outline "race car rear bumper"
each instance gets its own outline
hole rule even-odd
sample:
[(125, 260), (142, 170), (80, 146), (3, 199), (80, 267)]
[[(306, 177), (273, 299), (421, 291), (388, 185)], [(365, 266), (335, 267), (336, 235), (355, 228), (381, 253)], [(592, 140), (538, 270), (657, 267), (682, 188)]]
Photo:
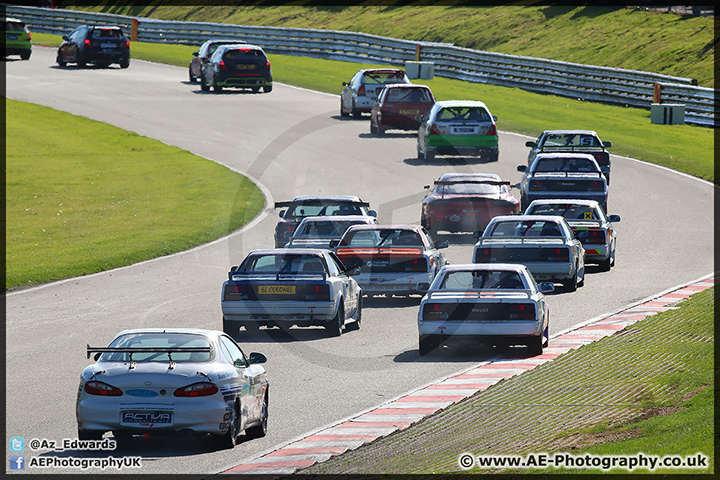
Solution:
[(354, 277), (362, 289), (363, 293), (371, 295), (376, 294), (405, 294), (418, 293), (423, 294), (427, 292), (427, 286), (433, 281), (433, 275), (429, 272), (424, 273), (409, 274), (391, 273), (374, 273), (370, 274), (364, 273)]
[(335, 302), (318, 302), (284, 301), (273, 302), (269, 301), (242, 302), (234, 301), (222, 301), (222, 312), (225, 320), (243, 322), (257, 322), (266, 321), (294, 323), (300, 321), (316, 321), (327, 322), (334, 318), (337, 311), (337, 306)]
[(469, 322), (469, 321), (460, 322), (454, 321), (428, 321), (418, 320), (418, 328), (420, 336), (426, 336), (431, 335), (446, 338), (463, 336), (464, 337), (472, 337), (476, 339), (487, 338), (499, 338), (506, 339), (509, 337), (524, 337), (524, 342), (529, 337), (541, 335), (543, 330), (539, 320), (508, 320), (486, 321)]

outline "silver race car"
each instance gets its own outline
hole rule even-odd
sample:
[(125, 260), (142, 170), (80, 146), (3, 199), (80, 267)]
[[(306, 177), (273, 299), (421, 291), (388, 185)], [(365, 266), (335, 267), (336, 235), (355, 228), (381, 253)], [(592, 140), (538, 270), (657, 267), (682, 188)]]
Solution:
[(243, 431), (247, 438), (265, 437), (268, 420), (268, 381), (266, 371), (260, 364), (267, 360), (261, 353), (245, 354), (232, 338), (219, 331), (178, 328), (150, 328), (121, 331), (107, 347), (87, 347), (88, 358), (94, 353), (96, 362), (83, 370), (77, 395), (76, 412), (79, 440), (99, 439), (110, 430), (116, 439), (138, 435), (159, 435), (183, 432), (212, 435), (221, 448), (232, 448)]

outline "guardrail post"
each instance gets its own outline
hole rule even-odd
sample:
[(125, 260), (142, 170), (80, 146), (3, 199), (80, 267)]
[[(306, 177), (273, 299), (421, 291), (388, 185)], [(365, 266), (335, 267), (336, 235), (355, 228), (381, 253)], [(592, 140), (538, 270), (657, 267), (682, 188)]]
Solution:
[(138, 32), (139, 20), (136, 18), (132, 18), (131, 29), (131, 41), (135, 42), (136, 40), (137, 42)]
[(415, 61), (420, 61), (420, 49), (421, 47), (419, 43), (417, 45), (416, 43)]
[(653, 99), (653, 103), (657, 104), (661, 103), (661, 95), (662, 87), (660, 83), (656, 82), (654, 85)]

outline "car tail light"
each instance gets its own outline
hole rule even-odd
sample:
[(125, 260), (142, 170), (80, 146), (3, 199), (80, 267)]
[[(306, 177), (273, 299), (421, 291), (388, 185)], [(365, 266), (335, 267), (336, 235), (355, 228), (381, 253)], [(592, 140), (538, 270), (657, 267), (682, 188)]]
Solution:
[(265, 69), (266, 71), (270, 71), (271, 70), (271, 66), (269, 61), (267, 61), (265, 65)]
[(404, 270), (407, 272), (427, 272), (428, 268), (427, 260), (423, 257), (418, 257), (420, 258), (415, 258), (411, 260), (404, 262)]
[(84, 41), (84, 45), (87, 47), (91, 47), (91, 40), (89, 39), (85, 39)]
[(227, 284), (225, 287), (223, 300), (228, 301), (248, 300), (249, 285), (247, 284)]
[(224, 61), (220, 61), (219, 64), (219, 69), (222, 70), (227, 70), (227, 66)]
[(474, 263), (485, 263), (490, 262), (491, 258), (492, 249), (488, 248), (477, 248), (475, 254)]
[(357, 95), (358, 96), (365, 96), (366, 94), (366, 92), (365, 85), (361, 85), (358, 90)]
[(130, 43), (131, 42), (127, 41), (125, 43), (125, 49), (129, 49), (130, 47)]
[(27, 42), (28, 41), (30, 41), (32, 37), (31, 32), (28, 32)]
[(509, 319), (527, 319), (531, 320), (535, 319), (535, 304), (509, 304), (508, 309)]
[(497, 131), (496, 126), (495, 124), (492, 124), (489, 130), (488, 129), (487, 135), (497, 135)]
[(328, 284), (320, 284), (316, 285), (310, 284), (306, 286), (305, 293), (306, 293), (305, 298), (306, 300), (319, 301), (330, 301), (330, 288)]
[(84, 387), (84, 391), (89, 394), (103, 396), (119, 396), (123, 395), (122, 391), (116, 387), (107, 384), (103, 382), (97, 381), (90, 381), (85, 383)]
[(568, 248), (546, 248), (541, 250), (541, 256), (546, 257), (548, 261), (568, 262), (570, 255)]
[(390, 109), (384, 108), (380, 110), (380, 113), (383, 115), (392, 115), (392, 111)]
[(430, 127), (430, 132), (428, 132), (432, 135), (440, 135), (439, 126), (438, 128), (437, 124), (433, 123)]
[(187, 386), (179, 388), (174, 392), (174, 396), (179, 397), (194, 397), (209, 396), (214, 394), (218, 392), (218, 388), (215, 384), (208, 382), (199, 382)]
[(530, 182), (529, 186), (529, 190), (532, 191), (539, 191), (543, 189), (542, 182), (538, 180), (534, 180)]
[(589, 186), (589, 190), (594, 191), (604, 191), (604, 183), (601, 181), (592, 181)]
[(604, 230), (587, 230), (588, 235), (583, 243), (594, 244), (602, 244), (606, 243), (605, 234)]
[(423, 320), (444, 320), (448, 319), (453, 309), (453, 305), (448, 304), (428, 303), (423, 306)]

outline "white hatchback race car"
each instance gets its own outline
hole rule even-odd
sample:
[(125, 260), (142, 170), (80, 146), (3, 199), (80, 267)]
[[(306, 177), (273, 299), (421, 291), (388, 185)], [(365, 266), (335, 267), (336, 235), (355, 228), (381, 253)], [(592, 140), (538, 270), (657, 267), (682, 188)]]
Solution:
[(77, 395), (76, 412), (79, 440), (101, 439), (105, 432), (111, 431), (116, 439), (138, 435), (164, 435), (186, 432), (212, 435), (221, 448), (232, 448), (243, 431), (247, 439), (266, 436), (268, 417), (268, 382), (266, 370), (259, 364), (267, 360), (261, 353), (245, 354), (232, 338), (220, 331), (180, 328), (147, 328), (121, 331), (107, 347), (87, 347), (88, 358), (94, 352), (96, 362), (83, 370)]

